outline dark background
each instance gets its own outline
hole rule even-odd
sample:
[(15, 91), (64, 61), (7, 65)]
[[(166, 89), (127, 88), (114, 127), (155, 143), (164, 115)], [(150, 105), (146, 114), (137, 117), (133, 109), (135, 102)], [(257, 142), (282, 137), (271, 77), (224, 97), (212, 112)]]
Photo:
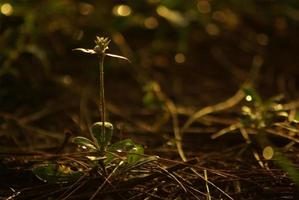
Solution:
[[(49, 86), (46, 82), (50, 76), (68, 76), (81, 84), (97, 87), (98, 70), (96, 57), (90, 56), (71, 51), (74, 47), (93, 48), (95, 36), (99, 35), (111, 38), (110, 52), (127, 56), (132, 62), (131, 64), (113, 59), (107, 59), (105, 64), (106, 72), (106, 86), (107, 100), (119, 101), (125, 105), (133, 106), (140, 103), (144, 84), (148, 81), (158, 81), (162, 87), (177, 103), (189, 106), (200, 106), (220, 101), (235, 91), (249, 76), (250, 69), (255, 65), (260, 65), (261, 69), (256, 86), (263, 96), (269, 96), (282, 93), (289, 99), (293, 99), (297, 96), (298, 82), (297, 58), (298, 38), (298, 23), (299, 17), (298, 4), (293, 1), (278, 1), (272, 0), (254, 1), (250, 0), (240, 1), (229, 0), (225, 1), (170, 1), (166, 0), (132, 1), (74, 1), (70, 0), (34, 1), (6, 1), (12, 6), (13, 12), (6, 14), (2, 10), (0, 25), (1, 40), (0, 44), (1, 52), (1, 96), (0, 103), (2, 111), (14, 112), (23, 107), (46, 101), (38, 98), (45, 97), (49, 98), (53, 97), (51, 91), (43, 92)], [(174, 58), (177, 53), (182, 53), (186, 60), (182, 63), (177, 63)]]

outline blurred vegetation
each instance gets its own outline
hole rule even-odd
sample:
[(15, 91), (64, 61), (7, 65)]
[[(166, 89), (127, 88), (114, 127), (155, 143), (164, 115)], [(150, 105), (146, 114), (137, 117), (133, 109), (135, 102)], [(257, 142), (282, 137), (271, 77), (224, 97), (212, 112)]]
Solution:
[[(33, 85), (50, 72), (57, 72), (61, 74), (70, 74), (76, 71), (85, 74), (84, 79), (90, 79), (95, 69), (88, 58), (72, 54), (71, 49), (79, 46), (88, 47), (96, 34), (101, 34), (111, 37), (115, 46), (112, 47), (113, 51), (121, 51), (123, 55), (134, 61), (132, 66), (119, 66), (125, 64), (119, 63), (110, 63), (112, 69), (127, 68), (120, 70), (132, 75), (141, 86), (151, 79), (157, 80), (171, 92), (172, 96), (191, 97), (179, 100), (183, 103), (189, 103), (190, 98), (199, 97), (203, 93), (211, 91), (215, 92), (223, 87), (214, 85), (224, 85), (214, 80), (219, 78), (234, 89), (239, 86), (247, 77), (250, 68), (255, 65), (262, 66), (262, 75), (258, 85), (265, 95), (273, 95), (277, 93), (285, 93), (291, 98), (295, 98), (298, 81), (293, 77), (298, 76), (298, 72), (295, 58), (298, 46), (297, 34), (299, 17), (297, 3), (292, 1), (210, 1), (202, 0), (186, 1), (151, 0), (138, 2), (134, 1), (74, 1), (70, 0), (36, 1), (23, 1), (1, 1), (0, 40), (1, 55), (0, 59), (1, 65), (0, 75), (2, 84), (11, 85), (15, 83), (11, 77), (23, 77)], [(2, 90), (1, 104), (14, 93)], [(199, 89), (188, 86), (194, 81)], [(203, 103), (210, 103), (211, 99), (205, 98)], [(198, 72), (191, 75), (190, 71)], [(4, 81), (5, 77), (9, 82)]]

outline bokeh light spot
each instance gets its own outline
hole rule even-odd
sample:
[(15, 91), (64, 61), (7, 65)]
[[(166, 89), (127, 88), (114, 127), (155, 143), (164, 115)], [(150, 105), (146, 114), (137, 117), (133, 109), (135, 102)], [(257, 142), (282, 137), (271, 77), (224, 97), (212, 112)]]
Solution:
[(268, 45), (269, 41), (269, 39), (267, 35), (262, 33), (263, 34), (258, 34), (256, 40), (257, 38), (257, 43), (260, 45), (264, 46)]
[(13, 13), (13, 9), (12, 5), (8, 3), (4, 3), (3, 6), (2, 4), (0, 9), (2, 14), (7, 16), (11, 16)]
[(80, 3), (78, 7), (78, 9), (80, 13), (80, 14), (85, 15), (90, 15), (94, 10), (94, 6), (88, 3)]
[(211, 6), (209, 2), (205, 0), (199, 0), (197, 3), (197, 7), (200, 13), (205, 14), (210, 13), (211, 11)]
[(145, 19), (144, 22), (144, 26), (148, 29), (153, 29), (157, 28), (159, 24), (156, 18), (154, 17), (149, 17)]
[(256, 55), (253, 57), (252, 64), (253, 66), (258, 67), (262, 66), (264, 62), (264, 60), (260, 55)]
[(206, 31), (209, 35), (213, 35), (214, 36), (219, 35), (220, 31), (218, 26), (216, 24), (210, 23), (206, 26)]
[(263, 150), (263, 157), (267, 160), (269, 160), (273, 158), (274, 154), (274, 149), (270, 146), (266, 146)]
[(280, 18), (276, 18), (274, 24), (275, 24), (275, 28), (279, 31), (283, 31), (283, 30), (287, 29), (288, 23), (287, 25), (287, 21), (283, 18), (279, 17)]
[(172, 23), (183, 27), (187, 26), (189, 22), (188, 21), (180, 12), (173, 10), (170, 9), (164, 6), (161, 5), (157, 7), (156, 11), (159, 16), (163, 17)]
[(184, 54), (182, 53), (177, 53), (174, 58), (175, 60), (175, 62), (180, 63), (184, 63), (186, 60), (186, 58)]
[(251, 100), (252, 102), (252, 96), (248, 95), (245, 97), (246, 101), (250, 102)]
[(119, 16), (125, 17), (131, 15), (132, 11), (131, 7), (127, 6), (129, 5), (122, 4), (120, 5), (118, 5), (114, 6), (112, 11), (114, 15)]

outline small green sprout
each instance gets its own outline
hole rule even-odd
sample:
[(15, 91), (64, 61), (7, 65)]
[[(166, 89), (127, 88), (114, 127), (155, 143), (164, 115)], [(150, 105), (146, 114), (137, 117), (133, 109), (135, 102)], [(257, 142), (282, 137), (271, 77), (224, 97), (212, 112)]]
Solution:
[[(129, 59), (125, 57), (118, 55), (106, 53), (106, 52), (109, 48), (109, 45), (110, 41), (108, 38), (96, 36), (96, 38), (95, 42), (96, 46), (92, 49), (76, 48), (73, 50), (77, 50), (83, 52), (83, 53), (94, 54), (98, 55), (99, 59), (100, 75), (100, 89), (101, 115), (101, 121), (103, 122), (107, 121), (105, 119), (105, 104), (104, 85), (104, 60), (105, 56), (113, 57), (126, 60), (129, 61)], [(102, 131), (104, 135), (105, 130), (103, 125), (102, 127)]]
[(143, 157), (144, 150), (142, 146), (134, 143), (131, 139), (127, 139), (119, 141), (113, 144), (111, 142), (113, 131), (113, 125), (109, 122), (105, 122), (105, 108), (104, 85), (104, 58), (107, 56), (122, 59), (129, 61), (126, 57), (113, 54), (105, 53), (109, 48), (108, 46), (111, 41), (107, 38), (97, 36), (95, 42), (96, 46), (92, 49), (76, 48), (75, 50), (90, 54), (95, 54), (99, 57), (100, 77), (100, 99), (101, 121), (94, 123), (91, 127), (91, 140), (87, 138), (80, 136), (73, 138), (73, 142), (85, 153), (81, 159), (85, 161), (83, 165), (84, 169), (80, 166), (78, 166), (78, 163), (82, 164), (82, 162), (75, 163), (65, 162), (64, 160), (39, 164), (33, 167), (33, 173), (40, 179), (46, 182), (63, 183), (73, 181), (95, 168), (98, 169), (102, 169), (104, 176), (106, 173), (106, 169), (113, 168), (115, 172), (116, 170), (125, 172), (129, 170), (149, 162), (155, 161), (158, 158), (154, 156), (150, 157)]
[(281, 103), (279, 102), (281, 101), (283, 97), (281, 95), (273, 97), (267, 100), (263, 100), (256, 90), (253, 88), (246, 87), (248, 88), (243, 88), (243, 90), (246, 96), (245, 95), (245, 100), (248, 101), (249, 105), (246, 105), (242, 106), (242, 113), (243, 115), (241, 119), (241, 122), (244, 126), (245, 127), (261, 129), (264, 128), (271, 126), (271, 124), (275, 123), (280, 117), (284, 117), (289, 115), (288, 114), (283, 108)]

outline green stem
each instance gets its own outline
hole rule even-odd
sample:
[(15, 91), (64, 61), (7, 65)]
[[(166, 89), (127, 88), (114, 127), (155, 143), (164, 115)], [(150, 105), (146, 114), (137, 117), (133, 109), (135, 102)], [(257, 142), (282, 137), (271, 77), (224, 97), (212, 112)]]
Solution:
[(105, 134), (105, 103), (104, 86), (104, 59), (105, 55), (104, 53), (99, 55), (100, 65), (100, 110), (101, 114), (102, 128), (102, 132), (104, 136)]
[[(102, 125), (102, 132), (104, 137), (106, 137), (105, 134), (105, 102), (104, 85), (104, 60), (105, 54), (103, 53), (99, 55), (100, 74), (100, 109)], [(104, 176), (106, 176), (107, 172), (106, 171), (105, 165), (103, 160), (99, 160), (99, 163), (103, 171)], [(101, 156), (103, 156), (105, 150), (102, 144), (100, 147), (99, 146)]]

